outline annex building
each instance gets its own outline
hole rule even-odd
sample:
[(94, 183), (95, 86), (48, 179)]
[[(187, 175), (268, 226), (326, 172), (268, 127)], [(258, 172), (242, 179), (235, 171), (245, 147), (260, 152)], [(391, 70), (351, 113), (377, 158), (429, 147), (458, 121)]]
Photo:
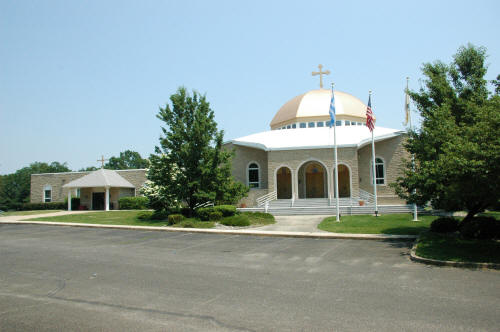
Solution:
[[(333, 129), (329, 128), (330, 121), (329, 110), (332, 91), (327, 89), (309, 91), (293, 98), (284, 104), (276, 113), (270, 123), (270, 130), (231, 140), (225, 144), (227, 148), (234, 148), (233, 174), (236, 179), (246, 184), (251, 188), (248, 197), (242, 201), (242, 206), (255, 207), (267, 205), (271, 207), (331, 207), (335, 205), (334, 187), (334, 144)], [(389, 185), (401, 174), (401, 169), (406, 152), (404, 148), (405, 132), (401, 130), (375, 126), (374, 135), (376, 154), (376, 175), (372, 171), (371, 133), (366, 126), (366, 115), (367, 105), (353, 95), (335, 90), (336, 124), (338, 155), (338, 174), (340, 206), (367, 206), (373, 202), (373, 177), (376, 176), (378, 204), (407, 207), (405, 202), (400, 199)]]
[(117, 170), (101, 169), (89, 172), (74, 172), (31, 174), (31, 183), (30, 202), (35, 203), (63, 202), (65, 198), (76, 197), (80, 197), (80, 205), (85, 208), (91, 210), (111, 210), (119, 208), (118, 201), (121, 197), (136, 196), (140, 194), (140, 190), (146, 181), (146, 169)]

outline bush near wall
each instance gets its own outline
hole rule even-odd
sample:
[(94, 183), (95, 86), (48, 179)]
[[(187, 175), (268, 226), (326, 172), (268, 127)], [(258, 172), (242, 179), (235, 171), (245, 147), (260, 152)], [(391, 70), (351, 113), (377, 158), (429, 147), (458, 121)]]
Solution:
[(212, 207), (206, 207), (204, 208), (199, 208), (195, 210), (196, 215), (198, 216), (200, 220), (205, 221), (209, 221), (210, 212), (211, 214), (214, 210), (214, 208)]
[[(80, 198), (78, 197), (72, 197), (71, 200), (71, 209), (74, 210), (78, 210), (80, 205)], [(67, 209), (67, 204), (68, 200), (66, 197), (64, 202), (65, 206), (65, 209)]]
[(219, 205), (213, 207), (214, 211), (216, 211), (221, 212), (223, 217), (225, 217), (234, 216), (236, 213), (236, 207), (231, 205)]
[(122, 210), (136, 210), (147, 209), (148, 202), (148, 198), (143, 196), (137, 196), (133, 197), (123, 197), (119, 199), (119, 209)]
[(32, 210), (63, 210), (67, 208), (67, 203), (61, 202), (52, 202), (48, 203), (25, 203), (20, 206), (17, 210), (27, 211)]

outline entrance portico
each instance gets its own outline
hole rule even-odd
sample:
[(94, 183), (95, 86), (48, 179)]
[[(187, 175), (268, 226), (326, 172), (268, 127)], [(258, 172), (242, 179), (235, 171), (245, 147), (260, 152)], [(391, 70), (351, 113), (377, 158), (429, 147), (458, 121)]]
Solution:
[(112, 196), (116, 202), (117, 207), (118, 198), (125, 196), (135, 196), (135, 186), (126, 180), (115, 171), (103, 169), (99, 169), (81, 178), (70, 182), (63, 186), (63, 188), (68, 188), (68, 210), (71, 211), (71, 197), (72, 189), (81, 189), (81, 193), (83, 193), (89, 201), (90, 208), (94, 210), (101, 210), (110, 211), (110, 191), (113, 195)]

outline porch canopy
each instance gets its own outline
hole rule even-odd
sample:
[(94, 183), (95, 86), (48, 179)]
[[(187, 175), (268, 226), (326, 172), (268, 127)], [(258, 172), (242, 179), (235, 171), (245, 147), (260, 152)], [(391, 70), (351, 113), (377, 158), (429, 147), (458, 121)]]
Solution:
[[(105, 187), (105, 210), (109, 212), (109, 190), (111, 187), (118, 188), (135, 188), (135, 186), (133, 185), (117, 173), (116, 171), (104, 169), (99, 169), (88, 174), (80, 178), (63, 185), (63, 188), (71, 189), (76, 188)], [(68, 190), (68, 210), (71, 211), (71, 190)]]

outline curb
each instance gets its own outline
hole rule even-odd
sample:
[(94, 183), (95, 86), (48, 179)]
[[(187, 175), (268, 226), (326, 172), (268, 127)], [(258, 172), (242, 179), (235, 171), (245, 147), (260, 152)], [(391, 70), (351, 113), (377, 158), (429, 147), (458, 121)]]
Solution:
[(0, 225), (5, 224), (30, 225), (41, 225), (56, 226), (79, 227), (113, 229), (133, 230), (154, 231), (181, 232), (219, 234), (240, 235), (279, 237), (304, 238), (327, 239), (346, 239), (369, 240), (414, 240), (418, 237), (415, 235), (401, 235), (379, 234), (363, 234), (341, 233), (301, 232), (289, 232), (267, 231), (236, 229), (232, 230), (218, 229), (185, 228), (167, 227), (141, 226), (115, 225), (105, 225), (97, 224), (75, 223), (48, 222), (36, 221), (0, 221)]
[(500, 270), (500, 264), (496, 263), (488, 263), (470, 262), (466, 262), (446, 261), (421, 257), (416, 254), (416, 250), (418, 243), (419, 238), (417, 238), (410, 252), (410, 260), (421, 263), (439, 266), (456, 267), (464, 268), (481, 269), (491, 269)]

